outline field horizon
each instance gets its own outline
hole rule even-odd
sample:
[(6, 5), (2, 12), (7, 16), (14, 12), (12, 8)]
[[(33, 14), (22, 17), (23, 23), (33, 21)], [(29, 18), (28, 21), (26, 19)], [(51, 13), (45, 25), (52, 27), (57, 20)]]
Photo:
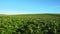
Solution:
[[(24, 13), (26, 14), (25, 15), (29, 14), (60, 14), (60, 13)], [(1, 14), (0, 15), (24, 15), (25, 14)]]

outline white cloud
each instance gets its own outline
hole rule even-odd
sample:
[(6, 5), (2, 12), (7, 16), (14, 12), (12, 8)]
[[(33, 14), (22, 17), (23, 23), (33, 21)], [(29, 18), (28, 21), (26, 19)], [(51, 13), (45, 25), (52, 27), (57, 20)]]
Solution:
[(33, 14), (33, 12), (24, 11), (20, 11), (12, 10), (2, 10), (1, 9), (0, 14), (9, 14), (7, 15), (12, 14)]
[(0, 14), (19, 14), (28, 13), (25, 11), (18, 11), (12, 10), (6, 11), (2, 10), (1, 9)]

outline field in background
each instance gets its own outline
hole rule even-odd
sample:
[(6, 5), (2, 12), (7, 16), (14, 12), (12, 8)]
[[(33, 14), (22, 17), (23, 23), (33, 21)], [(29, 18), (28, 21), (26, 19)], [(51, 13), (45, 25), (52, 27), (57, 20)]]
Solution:
[(0, 34), (60, 34), (60, 14), (30, 14), (16, 15), (7, 15), (1, 14), (0, 17)]

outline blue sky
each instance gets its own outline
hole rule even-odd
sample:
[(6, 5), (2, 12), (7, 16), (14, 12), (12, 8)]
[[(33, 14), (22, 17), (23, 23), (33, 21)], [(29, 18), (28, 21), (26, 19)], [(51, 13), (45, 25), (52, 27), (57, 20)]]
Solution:
[(0, 14), (25, 14), (29, 13), (27, 14), (32, 13), (32, 14), (35, 13), (60, 13), (60, 0), (0, 0)]

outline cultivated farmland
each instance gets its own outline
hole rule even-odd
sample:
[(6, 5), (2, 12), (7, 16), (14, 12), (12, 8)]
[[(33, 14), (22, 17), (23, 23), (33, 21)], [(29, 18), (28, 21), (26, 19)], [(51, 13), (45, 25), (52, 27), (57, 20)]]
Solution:
[(25, 14), (27, 15), (0, 15), (0, 34), (60, 34), (60, 14), (27, 14), (29, 15)]

